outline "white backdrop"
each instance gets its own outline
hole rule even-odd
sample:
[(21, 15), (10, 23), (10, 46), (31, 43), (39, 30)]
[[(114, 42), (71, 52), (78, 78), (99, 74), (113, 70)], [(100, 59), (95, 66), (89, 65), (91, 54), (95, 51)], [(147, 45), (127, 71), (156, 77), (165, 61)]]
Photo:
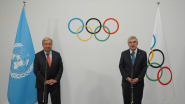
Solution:
[[(43, 49), (41, 42), (43, 38), (47, 36), (53, 39), (53, 49), (61, 53), (64, 65), (64, 70), (61, 82), (61, 98), (62, 104), (123, 104), (121, 84), (121, 75), (118, 66), (122, 50), (123, 51), (128, 49), (127, 40), (129, 36), (134, 35), (138, 38), (139, 42), (138, 47), (148, 52), (150, 48), (154, 26), (157, 9), (157, 0), (61, 0), (27, 0), (25, 10), (28, 23), (31, 34), (34, 47), (36, 53)], [(167, 104), (172, 104), (176, 103), (180, 104), (184, 104), (185, 100), (185, 82), (184, 75), (185, 71), (183, 66), (184, 62), (185, 52), (184, 38), (185, 28), (185, 0), (158, 0), (161, 2), (160, 6), (161, 16), (163, 24), (171, 66), (171, 69), (173, 73), (173, 78), (175, 89), (176, 97)], [(0, 104), (8, 104), (7, 95), (8, 84), (11, 60), (15, 38), (21, 13), (23, 5), (22, 0), (0, 0), (0, 43), (1, 47), (0, 54)], [(72, 34), (68, 29), (68, 22), (73, 18), (81, 18), (85, 24), (89, 18), (96, 18), (100, 20), (102, 24), (108, 18), (115, 18), (119, 23), (119, 28), (118, 32), (110, 36), (108, 40), (104, 42), (97, 41), (93, 35), (91, 41), (84, 42), (80, 41), (75, 34)], [(118, 25), (113, 21), (109, 21), (105, 24), (111, 31), (115, 31)], [(76, 21), (71, 22), (71, 30), (76, 31), (81, 26), (81, 22), (76, 20)], [(94, 30), (100, 24), (96, 21), (92, 20), (87, 24)], [(90, 37), (90, 35), (85, 29), (80, 35), (81, 39), (86, 39)], [(102, 29), (97, 35), (100, 39), (105, 39), (107, 35)]]

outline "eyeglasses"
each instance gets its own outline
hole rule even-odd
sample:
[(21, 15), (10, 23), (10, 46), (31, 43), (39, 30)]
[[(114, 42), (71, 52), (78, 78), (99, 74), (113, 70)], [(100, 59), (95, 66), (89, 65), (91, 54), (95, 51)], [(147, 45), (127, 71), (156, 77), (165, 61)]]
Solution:
[(135, 44), (138, 42), (136, 41), (132, 42), (129, 42), (129, 44), (133, 44), (131, 43)]
[(49, 44), (44, 44), (45, 46), (49, 45), (50, 46), (53, 44), (51, 43), (47, 43)]

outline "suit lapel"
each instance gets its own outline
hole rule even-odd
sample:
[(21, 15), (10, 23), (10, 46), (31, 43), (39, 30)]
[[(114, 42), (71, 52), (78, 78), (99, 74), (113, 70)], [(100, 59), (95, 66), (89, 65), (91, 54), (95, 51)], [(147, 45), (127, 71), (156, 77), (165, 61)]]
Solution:
[(127, 52), (127, 58), (130, 63), (130, 66), (132, 64), (132, 60), (130, 54), (130, 49), (128, 49)]
[(46, 59), (47, 61), (46, 56), (44, 52), (44, 49), (42, 52), (42, 56), (46, 62)]
[(137, 49), (136, 60), (135, 58), (134, 67), (139, 59), (140, 55), (140, 51), (141, 50)]
[(52, 57), (51, 68), (51, 70), (55, 59), (55, 53), (52, 49)]
[(47, 65), (47, 68), (49, 68), (49, 64), (48, 64), (46, 56), (44, 52), (44, 49), (43, 51), (42, 54), (43, 52), (42, 56)]

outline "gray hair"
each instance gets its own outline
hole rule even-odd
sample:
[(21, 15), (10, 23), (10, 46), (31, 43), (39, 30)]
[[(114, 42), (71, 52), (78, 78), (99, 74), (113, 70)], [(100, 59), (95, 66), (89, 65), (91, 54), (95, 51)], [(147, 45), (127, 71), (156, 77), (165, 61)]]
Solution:
[(42, 40), (42, 44), (44, 44), (44, 41), (49, 40), (51, 40), (53, 45), (53, 42), (52, 39), (48, 38), (50, 37), (46, 37)]
[(135, 36), (131, 36), (128, 38), (128, 42), (129, 44), (129, 40), (132, 39), (136, 39), (136, 40), (138, 44), (138, 40)]

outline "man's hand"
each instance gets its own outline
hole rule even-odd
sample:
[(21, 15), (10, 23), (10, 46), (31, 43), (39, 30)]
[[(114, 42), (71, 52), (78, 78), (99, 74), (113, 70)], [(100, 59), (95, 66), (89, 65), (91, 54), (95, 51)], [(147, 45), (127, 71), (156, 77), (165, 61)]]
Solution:
[[(133, 84), (136, 84), (139, 80), (140, 79), (137, 78), (133, 79)], [(131, 85), (131, 78), (127, 78), (127, 80)]]
[(139, 80), (140, 79), (137, 78), (133, 79), (133, 84), (136, 84)]
[(51, 85), (55, 84), (56, 82), (57, 84), (57, 81), (53, 79), (49, 79), (51, 80), (48, 80), (44, 83)]
[(127, 80), (131, 85), (131, 78), (127, 78)]
[(44, 82), (46, 83), (44, 84), (50, 84), (50, 80), (48, 80)]
[(50, 84), (48, 85), (52, 85), (56, 83), (57, 83), (57, 81), (53, 79), (48, 80), (50, 81)]

